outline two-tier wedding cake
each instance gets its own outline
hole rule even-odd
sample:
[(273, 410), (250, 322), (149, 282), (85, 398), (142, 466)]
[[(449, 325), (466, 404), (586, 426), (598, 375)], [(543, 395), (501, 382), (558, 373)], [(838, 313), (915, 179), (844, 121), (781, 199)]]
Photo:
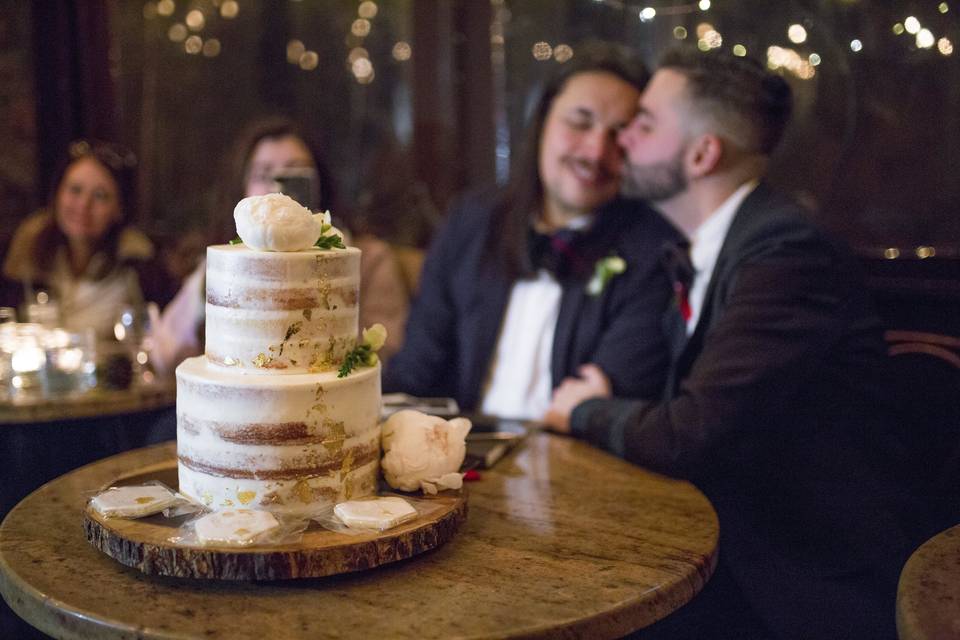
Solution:
[[(285, 215), (299, 205), (278, 194), (240, 201), (236, 216), (243, 244), (211, 246), (206, 252), (206, 355), (185, 360), (177, 369), (177, 427), (180, 492), (212, 508), (243, 507), (304, 515), (347, 499), (375, 494), (379, 467), (380, 445), (380, 365), (357, 368), (342, 378), (338, 371), (357, 342), (360, 252), (357, 248), (316, 248), (313, 227), (302, 228), (305, 210)], [(251, 222), (263, 225), (252, 231), (242, 226)]]

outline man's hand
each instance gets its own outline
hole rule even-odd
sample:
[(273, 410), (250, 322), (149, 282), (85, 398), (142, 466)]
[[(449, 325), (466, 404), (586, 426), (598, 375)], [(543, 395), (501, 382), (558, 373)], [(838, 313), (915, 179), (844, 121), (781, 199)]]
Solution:
[(570, 416), (575, 407), (587, 399), (598, 397), (611, 397), (611, 386), (608, 378), (598, 366), (588, 364), (581, 367), (578, 371), (580, 378), (566, 378), (554, 392), (551, 405), (543, 419), (545, 425), (552, 430), (562, 433), (570, 433)]

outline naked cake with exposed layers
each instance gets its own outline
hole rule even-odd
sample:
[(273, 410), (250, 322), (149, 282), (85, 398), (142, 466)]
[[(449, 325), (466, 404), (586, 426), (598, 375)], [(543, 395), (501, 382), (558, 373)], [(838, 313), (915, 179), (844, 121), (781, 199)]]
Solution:
[[(380, 364), (357, 368), (342, 378), (338, 370), (357, 343), (360, 251), (355, 248), (320, 249), (311, 243), (296, 249), (258, 246), (257, 237), (244, 237), (244, 244), (207, 247), (206, 355), (185, 360), (177, 369), (177, 431), (180, 492), (212, 508), (243, 507), (306, 515), (341, 501), (375, 493), (379, 469), (380, 445)], [(239, 210), (248, 198), (237, 206), (238, 229), (243, 237)]]

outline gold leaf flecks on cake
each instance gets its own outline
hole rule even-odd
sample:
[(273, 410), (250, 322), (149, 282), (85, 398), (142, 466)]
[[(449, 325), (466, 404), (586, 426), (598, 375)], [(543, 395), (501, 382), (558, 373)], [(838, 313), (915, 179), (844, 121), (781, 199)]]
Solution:
[(252, 362), (253, 365), (258, 368), (264, 368), (269, 366), (272, 362), (273, 358), (267, 356), (263, 353), (261, 353), (256, 356)]
[(332, 288), (329, 282), (325, 280), (321, 280), (318, 287), (323, 307), (327, 310), (331, 310), (330, 296), (331, 294)]
[(298, 321), (288, 326), (283, 342), (287, 342), (302, 329), (302, 321)]
[(206, 506), (210, 506), (213, 502), (213, 495), (209, 492), (204, 492), (201, 497), (202, 500)]
[(329, 418), (324, 418), (322, 425), (324, 431), (328, 434), (330, 439), (333, 440), (337, 439), (342, 440), (346, 439), (345, 426), (344, 421), (335, 421)]
[(324, 441), (322, 444), (327, 451), (330, 455), (332, 457), (341, 452), (343, 447), (344, 440), (340, 439), (338, 440), (334, 440)]
[(232, 500), (228, 499), (224, 499), (222, 505), (223, 506), (229, 507), (233, 507), (234, 506), (234, 502)]
[(139, 497), (135, 500), (137, 504), (147, 504), (154, 501), (156, 499), (152, 497)]
[(255, 491), (238, 491), (237, 494), (237, 500), (243, 505), (247, 505), (255, 499), (257, 495)]

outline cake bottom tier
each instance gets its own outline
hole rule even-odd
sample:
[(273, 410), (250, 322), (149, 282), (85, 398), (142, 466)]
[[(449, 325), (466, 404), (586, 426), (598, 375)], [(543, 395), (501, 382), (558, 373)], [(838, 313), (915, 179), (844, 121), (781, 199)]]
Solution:
[(344, 378), (337, 378), (335, 373), (251, 375), (220, 367), (201, 357), (188, 359), (177, 368), (177, 431), (180, 492), (212, 508), (240, 507), (268, 509), (275, 512), (310, 515), (347, 499), (374, 494), (377, 486), (380, 451), (380, 366), (358, 370)]

